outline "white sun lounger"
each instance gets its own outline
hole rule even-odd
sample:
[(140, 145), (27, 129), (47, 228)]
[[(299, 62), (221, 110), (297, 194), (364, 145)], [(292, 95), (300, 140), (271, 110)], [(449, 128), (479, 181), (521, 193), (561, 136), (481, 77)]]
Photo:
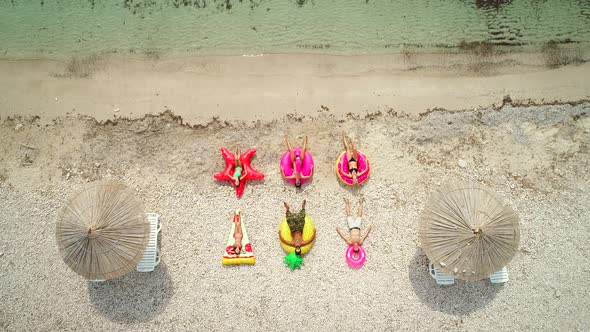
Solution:
[(451, 275), (440, 271), (435, 267), (433, 263), (429, 263), (429, 272), (432, 277), (436, 280), (437, 284), (442, 285), (450, 285), (454, 284), (454, 280), (455, 278)]
[[(429, 272), (432, 277), (436, 280), (437, 284), (442, 285), (450, 285), (454, 284), (454, 279), (455, 279), (452, 275), (442, 272), (435, 267), (433, 263), (429, 263)], [(490, 282), (495, 284), (506, 283), (509, 279), (508, 275), (508, 271), (506, 267), (505, 267), (498, 271), (489, 275)]]
[(150, 224), (150, 235), (149, 240), (142, 259), (139, 263), (136, 269), (137, 272), (150, 272), (154, 271), (155, 267), (160, 263), (160, 250), (158, 246), (158, 235), (161, 230), (161, 224), (159, 215), (155, 213), (146, 213), (147, 217)]
[(508, 275), (508, 271), (506, 267), (505, 267), (501, 269), (501, 270), (494, 273), (490, 274), (489, 278), (491, 282), (497, 284), (502, 283), (506, 283), (509, 279)]
[[(146, 215), (150, 224), (150, 237), (142, 259), (139, 263), (136, 269), (137, 272), (152, 272), (155, 268), (160, 262), (160, 250), (158, 246), (158, 235), (161, 230), (161, 224), (160, 219), (158, 214), (154, 213), (146, 213)], [(89, 281), (93, 282), (102, 282), (107, 281), (104, 279), (98, 279)]]

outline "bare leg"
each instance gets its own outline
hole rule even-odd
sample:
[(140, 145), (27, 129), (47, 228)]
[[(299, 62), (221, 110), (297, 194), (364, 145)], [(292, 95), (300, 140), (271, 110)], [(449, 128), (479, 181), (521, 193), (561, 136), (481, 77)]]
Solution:
[(241, 156), (241, 150), (239, 146), (237, 146), (236, 149), (235, 160), (236, 158), (236, 167), (239, 166), (241, 167), (240, 154)]
[(239, 221), (238, 220), (235, 224), (234, 236), (236, 234), (242, 234), (241, 222)]
[(300, 157), (302, 162), (304, 161), (306, 149), (308, 137), (306, 136), (304, 137), (303, 146), (301, 152), (301, 157)]
[(292, 147), (288, 139), (288, 137), (285, 138), (288, 149), (289, 150), (291, 163), (294, 163), (295, 161), (295, 155)]
[(302, 205), (302, 210), (305, 210), (306, 200), (307, 199), (304, 199)]
[(350, 159), (350, 148), (346, 139), (346, 136), (344, 131), (342, 131), (342, 138), (344, 146), (345, 146), (345, 150), (347, 158)]
[(363, 206), (364, 198), (362, 194), (360, 196), (359, 203), (358, 216), (361, 217), (362, 217), (363, 210)]
[[(242, 167), (240, 158), (241, 152), (239, 145), (238, 147), (237, 145), (236, 150), (235, 161), (235, 165), (234, 169), (238, 167)], [(242, 175), (241, 175), (238, 177), (233, 176), (230, 178), (234, 179), (234, 182), (235, 186), (239, 186), (240, 182), (244, 176), (244, 170), (242, 170)]]
[(355, 143), (351, 143), (352, 147), (352, 156), (358, 163), (358, 157), (357, 150), (354, 144)]
[(345, 199), (346, 214), (347, 216), (351, 216), (351, 212), (349, 200), (345, 198), (344, 201)]
[(228, 168), (228, 170), (225, 174), (230, 178), (231, 178), (234, 183), (234, 184), (238, 185), (238, 181), (239, 179), (231, 174), (230, 175), (230, 171)]

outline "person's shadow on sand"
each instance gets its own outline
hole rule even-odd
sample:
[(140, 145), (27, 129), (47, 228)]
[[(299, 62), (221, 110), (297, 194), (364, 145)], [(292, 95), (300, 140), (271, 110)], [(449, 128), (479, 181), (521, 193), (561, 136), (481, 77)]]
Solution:
[(410, 263), (409, 269), (409, 278), (416, 294), (420, 300), (434, 310), (449, 314), (460, 316), (467, 315), (484, 307), (489, 304), (503, 287), (501, 284), (491, 284), (489, 280), (475, 281), (468, 282), (461, 280), (455, 279), (455, 285), (445, 286), (441, 286), (436, 283), (435, 279), (430, 276), (428, 269), (429, 260), (419, 248)]
[(129, 323), (143, 321), (148, 321), (152, 319), (164, 310), (173, 295), (173, 286), (166, 266), (162, 260), (153, 272), (147, 273), (132, 272), (119, 279), (102, 282), (88, 282), (89, 299), (100, 313), (110, 320), (125, 323)]

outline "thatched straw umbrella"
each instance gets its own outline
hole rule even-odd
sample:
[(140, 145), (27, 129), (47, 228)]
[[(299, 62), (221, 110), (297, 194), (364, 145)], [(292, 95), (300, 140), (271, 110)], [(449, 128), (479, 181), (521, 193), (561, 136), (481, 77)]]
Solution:
[(513, 258), (517, 251), (520, 237), (518, 218), (512, 208), (490, 189), (472, 182), (457, 182), (448, 184), (434, 194), (427, 203), (419, 223), (419, 236), (422, 247), (429, 259), (442, 271), (450, 274), (460, 279), (471, 280), (479, 280), (487, 278), (489, 274), (500, 270)]
[(134, 195), (133, 191), (123, 185), (113, 181), (91, 183), (73, 196), (61, 212), (56, 228), (56, 238), (60, 254), (66, 264), (79, 275), (91, 280), (117, 278), (134, 270), (141, 259), (148, 242), (150, 229), (141, 203)]

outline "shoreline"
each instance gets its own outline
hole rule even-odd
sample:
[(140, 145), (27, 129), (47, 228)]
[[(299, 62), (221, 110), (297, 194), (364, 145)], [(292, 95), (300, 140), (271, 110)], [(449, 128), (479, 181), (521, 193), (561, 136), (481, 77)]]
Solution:
[(478, 49), (461, 53), (409, 53), (373, 55), (272, 54), (257, 56), (225, 56), (161, 57), (155, 54), (130, 57), (118, 56), (97, 56), (74, 58), (67, 61), (49, 60), (0, 60), (0, 85), (7, 87), (0, 97), (0, 121), (16, 116), (40, 116), (48, 120), (65, 115), (89, 116), (101, 121), (121, 117), (133, 119), (170, 110), (192, 125), (205, 124), (216, 118), (221, 121), (272, 121), (288, 115), (311, 116), (321, 112), (337, 115), (362, 114), (393, 110), (399, 114), (416, 116), (435, 109), (458, 110), (498, 107), (507, 95), (516, 104), (570, 103), (590, 99), (590, 67), (588, 54), (562, 51), (549, 56), (542, 53), (483, 53)]

